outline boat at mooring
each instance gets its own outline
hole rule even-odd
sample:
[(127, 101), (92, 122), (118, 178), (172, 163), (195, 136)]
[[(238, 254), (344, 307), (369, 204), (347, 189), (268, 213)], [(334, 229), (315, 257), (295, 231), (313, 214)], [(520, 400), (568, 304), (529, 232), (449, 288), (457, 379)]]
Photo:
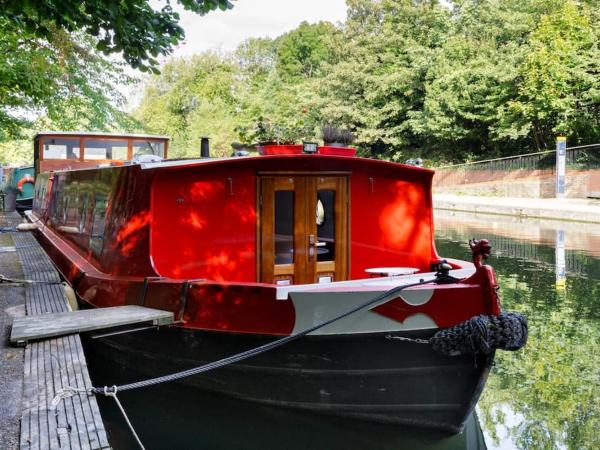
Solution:
[(107, 333), (88, 342), (115, 361), (154, 377), (185, 370), (233, 355), (332, 321), (307, 335), (272, 350), (216, 370), (178, 380), (186, 386), (213, 391), (244, 400), (378, 422), (397, 423), (460, 431), (480, 396), (495, 354), (488, 335), (473, 337), (479, 325), (491, 332), (503, 318), (493, 268), (482, 263), (490, 249), (487, 241), (473, 242), (473, 262), (444, 259), (435, 250), (431, 190), (433, 170), (355, 156), (355, 149), (310, 145), (264, 147), (259, 156), (235, 156), (224, 158), (168, 159), (168, 138), (160, 136), (54, 132), (35, 136), (36, 175), (33, 208), (26, 216), (37, 225), (37, 236), (61, 273), (75, 291), (82, 307), (141, 305), (173, 312), (177, 321), (174, 326)]

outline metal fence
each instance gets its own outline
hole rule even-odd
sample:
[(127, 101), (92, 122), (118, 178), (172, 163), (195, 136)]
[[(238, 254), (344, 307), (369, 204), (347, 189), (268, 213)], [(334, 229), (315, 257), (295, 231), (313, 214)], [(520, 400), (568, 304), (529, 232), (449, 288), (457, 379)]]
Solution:
[[(449, 186), (502, 180), (510, 171), (511, 179), (525, 178), (534, 176), (549, 176), (554, 173), (556, 164), (556, 154), (555, 150), (545, 151), (461, 164), (442, 166), (435, 168), (436, 174), (434, 180), (435, 186)], [(600, 169), (600, 143), (567, 148), (566, 157), (567, 169), (579, 170)]]

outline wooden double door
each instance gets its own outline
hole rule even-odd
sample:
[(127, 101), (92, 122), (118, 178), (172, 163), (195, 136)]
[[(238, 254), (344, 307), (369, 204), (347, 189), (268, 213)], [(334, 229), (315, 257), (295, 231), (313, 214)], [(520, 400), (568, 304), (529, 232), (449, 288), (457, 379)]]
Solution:
[(260, 280), (267, 283), (275, 283), (279, 285), (317, 283), (325, 283), (347, 279), (348, 253), (348, 176), (318, 175), (292, 175), (286, 176), (270, 175), (259, 177), (260, 199)]

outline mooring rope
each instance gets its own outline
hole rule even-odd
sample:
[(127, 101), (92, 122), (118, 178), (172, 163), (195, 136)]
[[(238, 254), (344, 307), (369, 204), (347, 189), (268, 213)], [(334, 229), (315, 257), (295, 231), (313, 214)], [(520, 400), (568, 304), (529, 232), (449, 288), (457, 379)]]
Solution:
[[(118, 386), (118, 391), (125, 391), (159, 384), (176, 380), (212, 370), (253, 357), (284, 345), (317, 330), (358, 312), (375, 304), (383, 301), (407, 288), (431, 283), (437, 280), (434, 278), (395, 287), (353, 308), (346, 312), (314, 326), (299, 332), (246, 351), (191, 369), (163, 376)], [(92, 388), (92, 392), (98, 394), (105, 394), (106, 387)]]
[[(80, 388), (69, 386), (65, 386), (65, 387), (57, 391), (50, 404), (50, 410), (55, 411), (61, 400), (65, 399), (77, 394), (82, 394), (93, 395), (92, 388)], [(105, 387), (104, 395), (108, 397), (112, 397), (115, 401), (125, 421), (128, 426), (141, 450), (145, 450), (145, 448), (133, 426), (127, 414), (117, 396), (118, 389), (116, 385), (110, 388)], [(54, 414), (58, 414), (57, 410)]]
[(106, 386), (100, 388), (94, 387), (87, 389), (75, 388), (68, 386), (58, 391), (50, 404), (55, 408), (61, 400), (79, 393), (100, 394), (113, 397), (140, 448), (145, 449), (117, 396), (117, 392), (155, 385), (176, 380), (212, 370), (258, 355), (281, 346), (346, 317), (375, 304), (383, 301), (407, 288), (426, 284), (436, 281), (437, 277), (429, 280), (422, 280), (418, 282), (395, 287), (346, 312), (324, 322), (297, 333), (249, 350), (208, 364), (184, 371), (168, 375), (119, 386), (114, 385), (110, 387)]
[(117, 396), (117, 392), (118, 390), (117, 386), (112, 386), (110, 393), (106, 387), (105, 390), (104, 395), (112, 397), (115, 401), (122, 414), (136, 441), (141, 450), (145, 450), (145, 448), (134, 428), (122, 405)]
[[(430, 344), (437, 353), (453, 356), (467, 354), (490, 353), (496, 349), (517, 350), (525, 345), (528, 334), (526, 317), (518, 313), (503, 313), (498, 316), (479, 315), (452, 327), (439, 331), (429, 339), (423, 339), (389, 335), (385, 338), (421, 344)], [(92, 387), (88, 389), (68, 388), (59, 390), (52, 401), (53, 408), (63, 399), (78, 393), (99, 394), (113, 397), (139, 446), (143, 450), (143, 445), (117, 396), (117, 392), (126, 391), (173, 381), (209, 371), (253, 357), (282, 346), (297, 339), (376, 304), (390, 300), (403, 290), (412, 287), (428, 284), (440, 280), (438, 276), (434, 278), (395, 287), (341, 314), (302, 331), (276, 340), (255, 348), (200, 366), (180, 372), (117, 386)]]
[(33, 280), (23, 279), (8, 277), (0, 273), (0, 285), (3, 283), (27, 284), (38, 284), (51, 285), (62, 284), (62, 281), (55, 281)]

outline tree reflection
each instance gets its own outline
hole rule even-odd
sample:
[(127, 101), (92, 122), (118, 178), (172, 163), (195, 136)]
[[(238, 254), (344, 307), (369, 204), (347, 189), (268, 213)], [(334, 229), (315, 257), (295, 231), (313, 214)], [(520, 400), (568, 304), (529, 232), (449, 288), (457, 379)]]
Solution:
[[(492, 257), (490, 263), (497, 271), (504, 309), (524, 312), (529, 318), (530, 336), (527, 346), (520, 352), (498, 352), (495, 365), (479, 405), (481, 425), (490, 440), (489, 445), (505, 448), (512, 446), (522, 449), (586, 449), (597, 448), (600, 429), (600, 368), (595, 353), (600, 340), (599, 302), (600, 286), (599, 260), (573, 251), (569, 258), (580, 259), (586, 273), (567, 273), (566, 285), (562, 288), (556, 284), (553, 248), (540, 244), (535, 258), (518, 258), (505, 251), (503, 255)], [(468, 236), (450, 235), (444, 229), (437, 242), (438, 252), (444, 256), (464, 259), (468, 253), (466, 243)], [(489, 238), (493, 246), (494, 235), (477, 236)]]

